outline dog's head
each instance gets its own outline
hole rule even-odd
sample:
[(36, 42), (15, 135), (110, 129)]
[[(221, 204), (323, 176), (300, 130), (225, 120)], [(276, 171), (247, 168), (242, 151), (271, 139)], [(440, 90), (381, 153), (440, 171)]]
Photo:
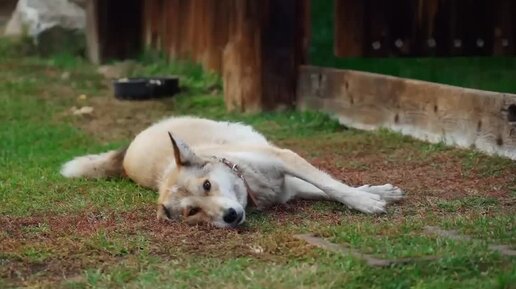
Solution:
[(161, 219), (174, 220), (182, 220), (191, 225), (202, 224), (210, 224), (220, 227), (232, 227), (242, 224), (245, 219), (245, 207), (247, 203), (247, 196), (245, 184), (230, 168), (215, 158), (209, 157), (202, 157), (195, 154), (188, 145), (170, 134), (176, 165), (167, 172), (163, 178), (159, 193), (157, 217)]

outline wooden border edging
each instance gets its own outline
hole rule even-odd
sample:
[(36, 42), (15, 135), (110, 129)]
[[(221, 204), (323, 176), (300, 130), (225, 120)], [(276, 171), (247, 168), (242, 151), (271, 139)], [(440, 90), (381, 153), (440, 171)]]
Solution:
[[(425, 226), (424, 230), (428, 234), (433, 234), (454, 240), (465, 241), (480, 241), (470, 237), (466, 235), (460, 235), (457, 231), (453, 230), (445, 230), (438, 227), (432, 226)], [(516, 250), (511, 249), (511, 247), (507, 245), (493, 244), (489, 243), (487, 247), (491, 250), (499, 252), (502, 256), (516, 256)]]
[(364, 72), (307, 66), (300, 66), (298, 86), (298, 108), (324, 111), (336, 116), (343, 125), (365, 130), (372, 130), (380, 128), (387, 128), (418, 139), (434, 143), (444, 142), (449, 145), (467, 148), (473, 148), (489, 154), (496, 154), (516, 160), (516, 94), (492, 92), (458, 87)]
[(369, 266), (380, 267), (386, 267), (396, 265), (401, 265), (420, 262), (433, 261), (440, 258), (436, 256), (428, 256), (413, 258), (390, 259), (386, 259), (378, 258), (372, 255), (362, 253), (345, 245), (336, 244), (328, 241), (322, 238), (318, 237), (313, 234), (298, 234), (293, 236), (298, 239), (306, 242), (311, 245), (330, 251), (343, 254), (352, 256), (358, 259), (365, 261)]

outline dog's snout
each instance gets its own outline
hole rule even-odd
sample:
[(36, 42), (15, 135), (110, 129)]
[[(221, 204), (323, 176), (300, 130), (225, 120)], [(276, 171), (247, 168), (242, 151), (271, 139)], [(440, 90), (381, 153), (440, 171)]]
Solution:
[(231, 208), (224, 213), (223, 220), (227, 223), (234, 223), (238, 217), (238, 215), (235, 209)]
[(224, 222), (228, 223), (229, 224), (238, 225), (242, 220), (244, 212), (237, 212), (234, 208), (230, 208), (228, 209), (227, 209), (223, 217)]

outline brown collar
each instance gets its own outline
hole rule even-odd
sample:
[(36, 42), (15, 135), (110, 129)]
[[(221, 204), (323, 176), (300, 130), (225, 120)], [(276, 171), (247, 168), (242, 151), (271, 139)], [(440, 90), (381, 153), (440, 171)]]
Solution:
[(235, 174), (237, 176), (242, 180), (246, 187), (248, 195), (248, 198), (255, 207), (257, 207), (257, 201), (255, 193), (250, 187), (243, 174), (238, 165), (224, 158), (218, 160), (230, 168)]

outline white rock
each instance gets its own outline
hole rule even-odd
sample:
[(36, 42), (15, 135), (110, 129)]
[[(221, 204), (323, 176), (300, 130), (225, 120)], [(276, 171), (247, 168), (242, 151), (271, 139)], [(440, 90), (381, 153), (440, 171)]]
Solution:
[(30, 36), (35, 37), (44, 31), (54, 27), (59, 26), (65, 29), (74, 30), (85, 30), (86, 22), (85, 10), (75, 3), (65, 0), (19, 0), (15, 10), (6, 28), (5, 35), (18, 35), (25, 32)]
[(88, 106), (84, 106), (80, 108), (72, 107), (71, 110), (73, 115), (90, 115), (93, 113), (94, 109), (93, 107)]
[(15, 10), (12, 15), (10, 20), (6, 26), (5, 35), (18, 36), (28, 36), (32, 38), (34, 43), (40, 52), (44, 54), (49, 54), (55, 52), (59, 52), (82, 53), (85, 49), (85, 39), (84, 32), (86, 24), (86, 19), (85, 10), (74, 2), (67, 0), (19, 0)]

